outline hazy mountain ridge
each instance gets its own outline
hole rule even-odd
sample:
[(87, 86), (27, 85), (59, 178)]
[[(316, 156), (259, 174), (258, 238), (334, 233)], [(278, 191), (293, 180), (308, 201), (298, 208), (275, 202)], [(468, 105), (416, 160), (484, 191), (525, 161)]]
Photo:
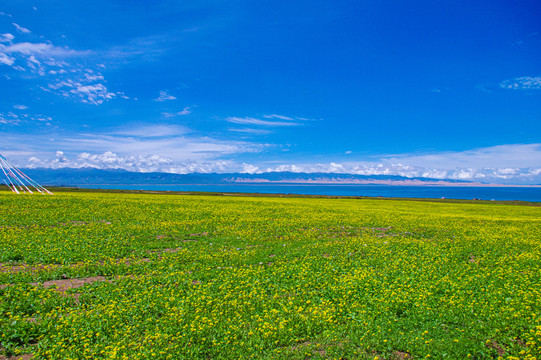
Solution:
[(82, 168), (76, 169), (72, 168), (54, 169), (37, 168), (33, 169), (22, 169), (26, 174), (43, 185), (54, 186), (116, 185), (155, 184), (169, 185), (184, 184), (195, 184), (270, 183), (289, 183), (348, 184), (437, 184), (441, 185), (450, 184), (468, 184), (468, 181), (435, 179), (418, 177), (412, 178), (394, 175), (364, 175), (329, 173), (306, 173), (284, 172), (271, 172), (255, 174), (241, 173), (201, 173), (179, 174), (152, 172), (145, 173), (122, 170), (105, 170), (90, 168)]

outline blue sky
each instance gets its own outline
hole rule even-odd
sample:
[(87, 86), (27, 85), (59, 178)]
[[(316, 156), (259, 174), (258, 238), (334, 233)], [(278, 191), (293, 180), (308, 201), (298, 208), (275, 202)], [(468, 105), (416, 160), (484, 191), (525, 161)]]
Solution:
[(122, 168), (133, 171), (206, 172), (313, 171), (436, 177), (490, 182), (541, 183), (541, 30), (539, 1), (225, 1), (13, 1), (0, 3), (0, 152), (22, 167), (75, 167)]

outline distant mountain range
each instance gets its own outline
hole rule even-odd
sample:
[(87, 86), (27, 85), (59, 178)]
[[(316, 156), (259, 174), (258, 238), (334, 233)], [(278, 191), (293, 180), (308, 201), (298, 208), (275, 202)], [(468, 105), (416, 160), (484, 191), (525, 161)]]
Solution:
[(152, 172), (143, 173), (139, 172), (131, 172), (123, 170), (103, 170), (92, 168), (70, 168), (54, 169), (37, 168), (33, 169), (21, 169), (30, 177), (43, 185), (52, 186), (83, 186), (116, 185), (183, 185), (232, 184), (236, 183), (243, 184), (273, 183), (290, 184), (362, 184), (417, 185), (465, 185), (474, 183), (465, 181), (424, 178), (409, 178), (401, 176), (387, 175), (364, 175), (329, 173), (305, 173), (283, 172), (270, 172), (258, 174), (236, 173), (201, 173), (179, 174)]

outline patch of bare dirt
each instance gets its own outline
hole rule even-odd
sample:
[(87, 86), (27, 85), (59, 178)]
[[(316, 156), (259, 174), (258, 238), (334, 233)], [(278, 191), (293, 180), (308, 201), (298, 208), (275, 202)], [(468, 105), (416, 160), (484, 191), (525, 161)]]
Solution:
[(411, 355), (406, 352), (396, 350), (392, 352), (391, 357), (392, 360), (397, 360), (412, 359)]
[[(60, 292), (64, 294), (67, 290), (84, 286), (84, 285), (99, 281), (106, 281), (106, 278), (102, 276), (91, 277), (74, 279), (67, 279), (55, 280), (47, 281), (41, 284), (46, 288), (53, 287), (51, 286), (56, 286), (56, 291)], [(41, 283), (31, 283), (31, 285), (37, 286)]]
[(170, 238), (174, 240), (178, 240), (184, 242), (194, 242), (199, 241), (195, 238), (208, 235), (208, 232), (204, 232), (202, 233), (196, 233), (190, 234), (184, 238), (177, 236), (170, 235), (166, 234), (161, 234), (156, 236), (157, 239), (165, 239)]
[(30, 272), (35, 272), (45, 270), (52, 270), (56, 268), (65, 267), (69, 267), (71, 268), (81, 266), (85, 264), (82, 262), (78, 262), (67, 265), (63, 264), (31, 264), (33, 265), (23, 263), (16, 265), (10, 265), (6, 263), (0, 263), (0, 273), (15, 273), (27, 271)]
[(158, 254), (165, 253), (175, 253), (181, 250), (183, 248), (178, 247), (176, 248), (167, 248), (159, 249), (147, 250), (147, 253), (153, 253), (151, 254), (158, 253)]
[(303, 349), (301, 348), (307, 347), (311, 345), (312, 345), (312, 343), (308, 341), (306, 341), (292, 346), (291, 349), (295, 351), (296, 350)]
[(497, 352), (499, 356), (503, 356), (506, 352), (505, 348), (495, 340), (493, 340), (485, 345), (488, 348), (495, 349)]
[(523, 339), (517, 338), (512, 340), (518, 344), (523, 347), (527, 347), (525, 341), (521, 340)]
[(323, 357), (325, 357), (327, 355), (327, 351), (323, 349), (317, 349), (313, 351), (315, 352), (313, 353), (316, 353)]
[(18, 265), (11, 265), (4, 263), (0, 263), (0, 273), (15, 273), (23, 271), (37, 271), (45, 269), (46, 265), (39, 264), (37, 265), (20, 264)]
[(194, 233), (189, 235), (189, 237), (196, 237), (207, 236), (208, 234), (208, 232), (204, 232), (200, 233)]
[(25, 355), (20, 355), (16, 356), (8, 357), (1, 355), (0, 356), (0, 360), (27, 360), (32, 359), (33, 355), (34, 354), (23, 354)]

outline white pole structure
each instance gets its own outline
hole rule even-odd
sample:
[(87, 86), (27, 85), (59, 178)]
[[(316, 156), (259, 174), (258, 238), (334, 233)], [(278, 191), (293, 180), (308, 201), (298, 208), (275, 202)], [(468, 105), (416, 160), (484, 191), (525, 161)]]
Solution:
[(0, 153), (0, 169), (3, 171), (0, 173), (0, 177), (4, 176), (3, 181), (10, 189), (12, 191), (17, 194), (26, 193), (33, 194), (33, 191), (29, 188), (34, 188), (34, 190), (42, 194), (46, 194), (53, 195), (53, 193), (48, 190), (29, 177), (16, 167), (3, 156)]

